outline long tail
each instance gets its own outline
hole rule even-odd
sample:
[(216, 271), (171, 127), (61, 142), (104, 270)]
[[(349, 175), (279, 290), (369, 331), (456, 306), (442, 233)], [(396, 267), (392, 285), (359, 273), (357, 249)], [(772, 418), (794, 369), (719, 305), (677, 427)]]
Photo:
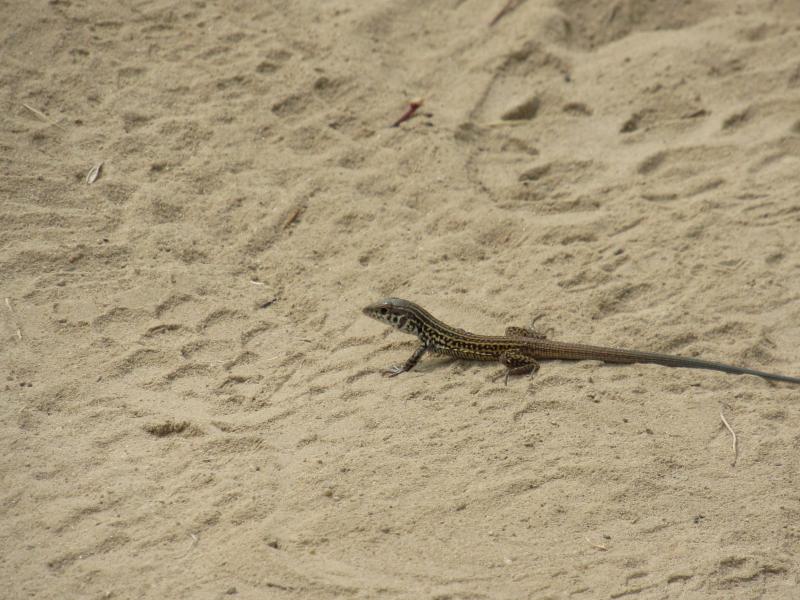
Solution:
[(715, 370), (732, 374), (747, 374), (757, 376), (765, 379), (800, 384), (800, 377), (796, 377), (773, 373), (700, 359), (648, 352), (569, 343), (546, 340), (536, 340), (542, 351), (541, 358), (546, 359), (573, 360), (598, 360), (608, 363), (626, 364), (641, 363), (656, 364), (669, 367)]

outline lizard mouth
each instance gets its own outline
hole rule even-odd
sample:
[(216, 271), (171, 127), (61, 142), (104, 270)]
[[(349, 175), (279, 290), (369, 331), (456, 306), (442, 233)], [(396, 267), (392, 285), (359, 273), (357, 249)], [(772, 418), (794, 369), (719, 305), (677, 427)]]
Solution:
[(385, 304), (381, 303), (367, 305), (362, 311), (366, 315), (376, 319), (382, 320), (389, 312)]
[(373, 305), (370, 305), (362, 309), (363, 314), (373, 318), (379, 318), (379, 311), (377, 307)]

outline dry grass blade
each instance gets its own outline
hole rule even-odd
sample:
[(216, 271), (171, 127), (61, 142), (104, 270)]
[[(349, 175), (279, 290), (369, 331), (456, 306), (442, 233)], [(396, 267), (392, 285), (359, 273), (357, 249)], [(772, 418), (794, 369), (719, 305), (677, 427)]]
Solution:
[[(12, 321), (14, 318), (14, 314), (15, 314), (12, 308), (10, 301), (8, 297), (5, 298), (5, 303), (9, 311), (12, 316)], [(17, 337), (21, 342), (22, 338), (21, 330), (18, 325), (16, 327), (16, 331), (15, 332)]]
[(96, 181), (99, 177), (101, 173), (104, 162), (102, 161), (94, 166), (88, 173), (86, 177), (86, 183), (91, 184)]
[(42, 120), (50, 124), (54, 124), (53, 123), (50, 118), (45, 115), (44, 113), (33, 107), (25, 103), (21, 105), (31, 112)]
[(62, 126), (48, 117), (48, 116), (41, 111), (33, 107), (26, 103), (23, 103), (22, 106), (31, 112), (39, 118), (50, 125), (55, 126), (63, 130), (65, 128)]
[(586, 542), (590, 544), (593, 548), (603, 551), (608, 551), (607, 547), (603, 545), (594, 543), (587, 537), (585, 537)]
[(738, 441), (736, 433), (733, 430), (726, 419), (721, 409), (719, 415), (724, 425), (732, 435), (732, 442), (734, 454), (734, 458), (731, 465), (734, 468), (736, 464), (738, 459)]

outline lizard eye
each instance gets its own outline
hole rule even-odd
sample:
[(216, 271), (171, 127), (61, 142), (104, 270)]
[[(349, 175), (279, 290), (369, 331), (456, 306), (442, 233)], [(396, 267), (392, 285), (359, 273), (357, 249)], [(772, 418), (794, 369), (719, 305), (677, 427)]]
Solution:
[(380, 310), (380, 314), (385, 316), (387, 314), (388, 310), (387, 308), (381, 308)]

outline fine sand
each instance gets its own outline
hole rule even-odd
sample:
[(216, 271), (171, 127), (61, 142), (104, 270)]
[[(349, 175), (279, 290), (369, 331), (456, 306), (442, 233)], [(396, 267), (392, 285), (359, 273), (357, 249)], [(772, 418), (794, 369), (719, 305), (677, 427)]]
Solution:
[[(488, 335), (532, 322), (558, 339), (694, 356), (800, 376), (800, 3), (796, 0), (522, 0), (490, 27), (507, 0), (185, 1), (0, 0), (0, 594), (3, 598), (112, 599), (320, 598), (396, 599), (797, 598), (800, 584), (800, 387), (707, 371), (580, 362), (545, 362), (536, 378), (495, 379), (502, 366), (426, 357), (412, 373), (386, 380), (379, 370), (409, 358), (417, 342), (360, 314), (363, 305), (389, 295), (412, 299), (452, 325)], [(414, 97), (425, 101), (413, 119), (391, 128)], [(87, 173), (102, 161), (99, 178), (87, 185)]]

